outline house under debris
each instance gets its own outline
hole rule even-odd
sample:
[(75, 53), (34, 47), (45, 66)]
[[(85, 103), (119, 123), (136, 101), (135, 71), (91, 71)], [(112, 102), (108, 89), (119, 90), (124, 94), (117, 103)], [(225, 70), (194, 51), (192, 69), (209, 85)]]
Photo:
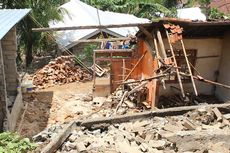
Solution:
[(19, 116), (20, 110), (21, 110), (23, 106), (22, 101), (22, 96), (21, 92), (18, 87), (19, 85), (20, 87), (20, 82), (18, 78), (16, 63), (17, 40), (16, 28), (16, 24), (26, 16), (30, 11), (30, 9), (22, 9), (18, 10), (16, 9), (12, 10), (6, 9), (7, 10), (2, 9), (4, 10), (0, 10), (0, 64), (0, 103), (1, 101), (0, 109), (1, 107), (0, 116), (0, 130), (4, 129), (3, 128), (2, 126), (5, 119), (7, 125), (4, 127), (10, 130), (14, 130), (15, 126), (16, 126), (16, 122)]
[(111, 61), (111, 69), (110, 80), (107, 85), (98, 83), (96, 78), (95, 81), (95, 92), (104, 92), (108, 91), (108, 85), (110, 86), (110, 92), (113, 93), (120, 85), (138, 83), (142, 87), (140, 84), (145, 83), (144, 87), (148, 89), (143, 93), (146, 97), (141, 101), (146, 101), (153, 107), (158, 106), (157, 102), (161, 96), (167, 96), (175, 94), (181, 94), (182, 97), (196, 97), (196, 95), (214, 95), (221, 101), (228, 101), (229, 99), (229, 76), (228, 72), (229, 64), (229, 48), (230, 30), (229, 32), (230, 22), (226, 21), (214, 21), (206, 22), (175, 19), (164, 19), (148, 25), (139, 26), (140, 30), (136, 36), (138, 40), (135, 48), (126, 50), (95, 50), (94, 55), (95, 63), (98, 61)]

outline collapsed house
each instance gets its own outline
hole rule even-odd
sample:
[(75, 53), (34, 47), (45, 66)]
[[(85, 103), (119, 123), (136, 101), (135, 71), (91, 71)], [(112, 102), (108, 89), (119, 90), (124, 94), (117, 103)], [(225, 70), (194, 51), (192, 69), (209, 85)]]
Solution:
[[(164, 95), (167, 96), (177, 93), (179, 90), (184, 98), (187, 94), (191, 94), (195, 96), (199, 94), (214, 95), (222, 101), (229, 101), (229, 87), (221, 84), (230, 84), (228, 77), (228, 67), (229, 31), (230, 23), (227, 21), (212, 21), (208, 22), (174, 19), (163, 19), (152, 24), (140, 26), (140, 30), (137, 34), (137, 44), (135, 49), (123, 50), (95, 50), (94, 53), (95, 61), (107, 60), (111, 62), (110, 91), (112, 93), (122, 84), (130, 84), (127, 79), (139, 80), (140, 83), (147, 80), (147, 88), (145, 101), (154, 107), (157, 106), (157, 102), (160, 96)], [(108, 88), (104, 90), (101, 89), (103, 85), (98, 84), (95, 78), (95, 90), (100, 89), (100, 92), (105, 92)], [(175, 34), (179, 36), (174, 38)]]
[(20, 82), (18, 78), (16, 63), (17, 40), (16, 28), (16, 24), (26, 16), (30, 11), (30, 9), (22, 9), (18, 10), (16, 9), (12, 10), (6, 9), (2, 9), (4, 10), (0, 10), (0, 28), (0, 83), (0, 100), (1, 104), (0, 123), (0, 131), (1, 129), (2, 131), (4, 119), (5, 120), (7, 125), (4, 127), (10, 130), (14, 130), (19, 113), (23, 106), (22, 101), (22, 95), (18, 87), (19, 85), (20, 87)]

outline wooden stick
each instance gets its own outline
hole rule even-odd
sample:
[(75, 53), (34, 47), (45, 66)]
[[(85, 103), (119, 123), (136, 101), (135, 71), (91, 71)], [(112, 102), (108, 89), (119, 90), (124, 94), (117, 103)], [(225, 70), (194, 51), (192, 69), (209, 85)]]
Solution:
[(179, 84), (181, 91), (183, 97), (185, 97), (185, 95), (182, 83), (179, 71), (176, 59), (175, 55), (171, 42), (170, 43), (170, 38), (167, 30), (165, 30), (166, 32), (167, 37), (170, 48), (174, 62), (176, 68), (177, 66), (176, 71), (176, 72)]
[(194, 92), (196, 96), (198, 95), (196, 86), (194, 80), (192, 76), (192, 72), (191, 69), (187, 55), (184, 44), (183, 40), (181, 38), (181, 43), (184, 55), (186, 62), (189, 72), (191, 80), (193, 86)]
[(120, 108), (124, 100), (127, 96), (128, 95), (128, 91), (125, 91), (119, 103), (116, 108), (115, 113), (116, 115), (118, 110)]
[(172, 107), (174, 108), (161, 109), (154, 111), (148, 111), (140, 113), (137, 113), (129, 115), (122, 115), (111, 117), (106, 117), (95, 119), (91, 119), (81, 122), (81, 126), (89, 127), (93, 126), (92, 125), (105, 123), (112, 124), (127, 122), (134, 120), (140, 119), (144, 119), (152, 117), (159, 116), (163, 117), (166, 116), (181, 115), (189, 111), (195, 110), (200, 108), (203, 107), (209, 109), (207, 108), (211, 108), (215, 107), (221, 109), (221, 108), (223, 109), (228, 108), (229, 110), (230, 105), (229, 101), (228, 103), (220, 104), (208, 104), (192, 106)]
[(18, 133), (21, 134), (22, 127), (24, 120), (25, 115), (27, 111), (28, 105), (28, 101), (25, 106), (25, 111), (24, 109), (23, 113), (21, 117), (21, 120), (18, 127)]
[(51, 153), (56, 151), (60, 146), (70, 135), (74, 128), (76, 128), (76, 122), (72, 122), (68, 125), (67, 126), (67, 127), (62, 130), (60, 134), (59, 134), (51, 140), (51, 142), (45, 147), (41, 150), (41, 153)]
[[(199, 76), (192, 76), (193, 78), (197, 80), (202, 82), (211, 84), (215, 85), (228, 89), (230, 89), (230, 86), (229, 85), (225, 85), (220, 83), (205, 79), (203, 77)], [(190, 77), (190, 75), (180, 72), (180, 74), (185, 76)]]
[(139, 83), (145, 81), (150, 81), (156, 79), (157, 79), (168, 76), (169, 75), (171, 74), (162, 74), (160, 75), (159, 75), (151, 77), (145, 79), (134, 81), (127, 82), (129, 81), (121, 83), (122, 84), (128, 84)]
[(90, 43), (97, 42), (112, 41), (117, 41), (130, 40), (130, 38), (126, 37), (121, 37), (119, 38), (112, 38), (98, 39), (85, 39), (74, 41), (76, 43)]
[(124, 81), (126, 81), (135, 69), (144, 57), (146, 55), (147, 51), (144, 52), (144, 53), (135, 65), (126, 77)]
[(63, 27), (46, 28), (32, 28), (32, 31), (35, 32), (39, 32), (56, 31), (73, 30), (77, 30), (90, 29), (102, 29), (113, 28), (130, 27), (148, 26), (152, 25), (150, 24), (152, 23), (131, 23), (129, 24), (119, 24), (103, 25), (95, 25), (79, 26)]
[(159, 30), (157, 30), (157, 36), (159, 44), (161, 49), (160, 49), (162, 57), (163, 58), (167, 58), (167, 54), (166, 54), (164, 45), (163, 40), (161, 34)]

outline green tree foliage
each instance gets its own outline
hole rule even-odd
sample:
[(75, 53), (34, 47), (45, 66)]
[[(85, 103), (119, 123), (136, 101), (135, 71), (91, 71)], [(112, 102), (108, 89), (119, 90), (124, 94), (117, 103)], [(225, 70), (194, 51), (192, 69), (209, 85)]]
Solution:
[(6, 132), (0, 134), (0, 152), (3, 153), (23, 153), (34, 150), (36, 147), (36, 145), (30, 142), (31, 141), (27, 138), (20, 138), (20, 136), (14, 133)]
[(25, 51), (26, 57), (26, 63), (27, 67), (32, 61), (33, 57), (33, 51), (37, 51), (39, 49), (37, 48), (43, 49), (47, 49), (48, 44), (50, 44), (51, 39), (49, 39), (49, 37), (47, 33), (36, 33), (32, 32), (32, 28), (41, 27), (41, 26), (46, 27), (48, 27), (48, 24), (50, 20), (61, 20), (61, 17), (58, 11), (58, 7), (65, 1), (61, 0), (19, 0), (21, 1), (15, 0), (4, 0), (2, 3), (3, 8), (30, 8), (33, 10), (32, 11), (29, 16), (28, 16), (21, 22), (20, 22), (18, 30), (20, 38), (20, 42), (21, 46)]
[(82, 0), (82, 1), (99, 9), (106, 11), (112, 11), (122, 13), (126, 13), (133, 14), (139, 17), (143, 17), (151, 19), (159, 18), (160, 14), (164, 14), (164, 15), (169, 17), (175, 16), (175, 11), (174, 11), (177, 4), (177, 1), (175, 0)]

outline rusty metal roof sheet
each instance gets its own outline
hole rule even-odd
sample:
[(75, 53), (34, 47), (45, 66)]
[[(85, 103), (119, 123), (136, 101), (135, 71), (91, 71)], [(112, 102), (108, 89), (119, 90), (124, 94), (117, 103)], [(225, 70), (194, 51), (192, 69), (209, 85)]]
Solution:
[(4, 37), (9, 30), (13, 27), (24, 17), (29, 13), (31, 9), (0, 9), (0, 40)]

